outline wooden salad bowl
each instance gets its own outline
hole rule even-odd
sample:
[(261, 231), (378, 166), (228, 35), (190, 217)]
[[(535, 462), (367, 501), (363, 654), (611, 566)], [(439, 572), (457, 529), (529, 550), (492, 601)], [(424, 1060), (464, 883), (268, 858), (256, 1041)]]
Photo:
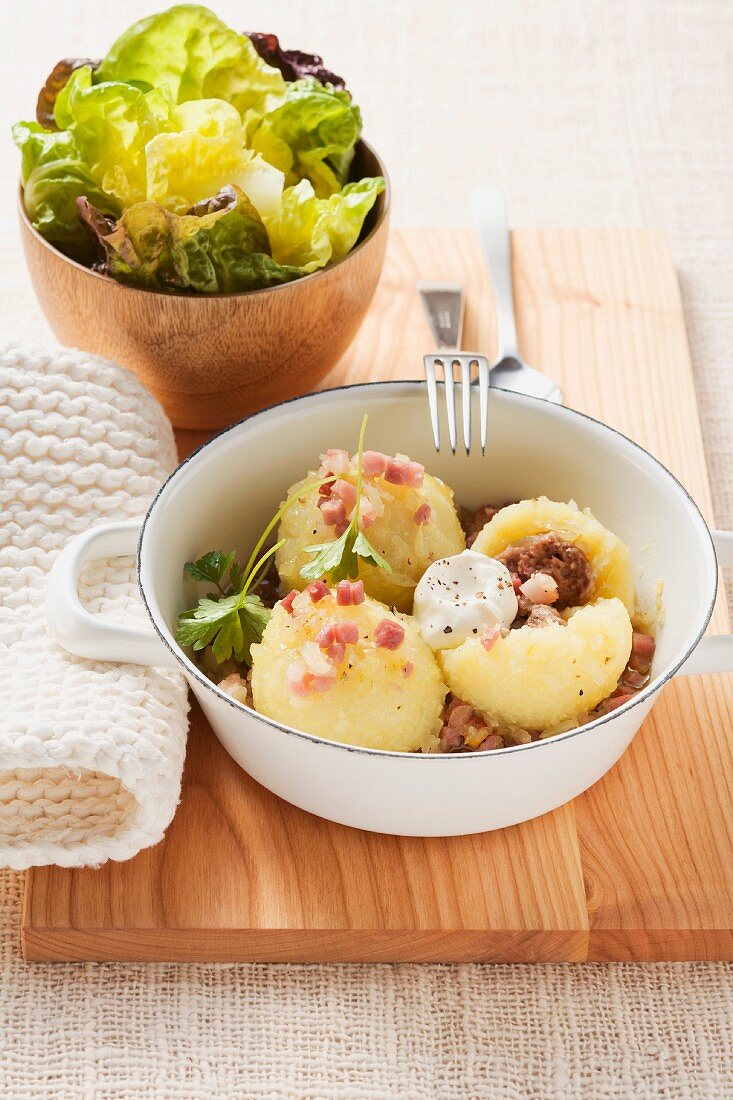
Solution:
[[(31, 226), (21, 199), (19, 207), (22, 240), (32, 283), (44, 314), (59, 342), (108, 357), (133, 371), (162, 404), (176, 428), (219, 429), (260, 408), (312, 390), (336, 364), (354, 338), (372, 300), (383, 265), (389, 222), (389, 182), (366, 220), (359, 242), (345, 258), (329, 267), (282, 286), (235, 294), (203, 295), (158, 292), (125, 286), (64, 256)], [(383, 164), (368, 144), (358, 142), (352, 173), (353, 179), (386, 174)]]

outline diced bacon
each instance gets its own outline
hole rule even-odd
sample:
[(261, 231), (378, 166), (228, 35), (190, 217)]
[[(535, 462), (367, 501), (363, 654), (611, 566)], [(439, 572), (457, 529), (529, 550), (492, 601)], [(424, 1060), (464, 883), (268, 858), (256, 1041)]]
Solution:
[(444, 721), (449, 724), (451, 723), (452, 717), (460, 708), (468, 706), (462, 700), (454, 697), (446, 708), (444, 717)]
[(493, 731), (485, 722), (481, 720), (479, 715), (475, 714), (474, 719), (469, 725), (464, 737), (465, 743), (468, 747), (475, 750), (482, 744)]
[(319, 507), (321, 502), (321, 501), (331, 497), (333, 488), (333, 482), (326, 481), (319, 486)]
[(328, 595), (329, 591), (327, 584), (322, 580), (318, 580), (307, 586), (306, 590), (314, 604), (319, 602), (324, 596)]
[(346, 651), (346, 647), (341, 641), (337, 639), (335, 626), (332, 624), (321, 629), (316, 636), (315, 640), (321, 650), (331, 663), (338, 665), (343, 661)]
[(351, 461), (348, 453), (345, 449), (331, 448), (320, 456), (321, 460), (321, 467), (320, 472), (327, 474), (331, 474), (340, 475), (348, 472), (351, 465)]
[(374, 478), (384, 475), (389, 457), (381, 452), (373, 451), (364, 451), (362, 457), (362, 471), (364, 476)]
[(648, 635), (635, 631), (632, 636), (632, 645), (629, 663), (630, 667), (639, 672), (645, 674), (650, 671), (653, 657), (655, 652), (656, 644), (654, 638)]
[(349, 620), (343, 620), (335, 623), (333, 627), (336, 641), (347, 645), (352, 645), (357, 643), (359, 639), (359, 628), (357, 623)]
[(451, 709), (450, 714), (447, 718), (450, 726), (463, 734), (474, 716), (474, 710), (471, 706), (460, 701), (456, 701), (457, 705)]
[(362, 497), (360, 505), (360, 510), (359, 521), (360, 525), (363, 529), (367, 529), (373, 525), (377, 518), (377, 514), (373, 505), (369, 500)]
[(337, 621), (322, 628), (318, 633), (315, 640), (323, 654), (334, 664), (340, 664), (344, 659), (347, 645), (356, 643), (359, 639), (359, 629), (356, 623), (349, 621)]
[(291, 616), (293, 613), (293, 601), (299, 593), (297, 589), (292, 589), (280, 602), (285, 611)]
[(500, 626), (496, 625), (488, 628), (482, 633), (480, 640), (483, 647), (487, 652), (491, 651), (501, 635), (501, 631)]
[(523, 583), (519, 586), (519, 590), (531, 603), (550, 605), (558, 599), (558, 585), (552, 576), (542, 572), (535, 572)]
[(362, 580), (358, 580), (354, 582), (345, 579), (338, 582), (336, 588), (336, 599), (338, 605), (343, 606), (357, 605), (363, 603), (365, 599), (364, 585)]
[(332, 483), (332, 495), (338, 498), (343, 502), (346, 512), (350, 512), (355, 507), (357, 494), (356, 486), (350, 482), (342, 479), (339, 479)]
[(503, 739), (498, 734), (492, 733), (478, 745), (477, 751), (489, 751), (504, 747)]
[(367, 483), (363, 483), (362, 490), (362, 498), (367, 500), (372, 507), (377, 517), (381, 516), (384, 512), (384, 505), (380, 491), (376, 486)]
[(386, 618), (381, 620), (374, 630), (373, 638), (376, 646), (390, 650), (396, 650), (402, 644), (405, 634), (404, 626), (392, 620)]
[(425, 469), (420, 463), (410, 461), (408, 464), (408, 478), (407, 483), (410, 487), (419, 488), (423, 486)]
[(327, 651), (336, 644), (341, 646), (357, 644), (359, 638), (359, 626), (354, 622), (346, 620), (334, 622), (323, 627), (315, 637), (320, 649)]
[(324, 499), (319, 506), (324, 521), (327, 526), (339, 527), (347, 522), (347, 514), (346, 507), (343, 500), (339, 499)]
[(644, 685), (647, 678), (647, 674), (628, 668), (624, 673), (622, 677), (622, 684), (626, 687), (630, 688), (636, 691), (641, 689)]
[(643, 657), (650, 659), (654, 656), (656, 645), (654, 638), (649, 635), (634, 631), (632, 637), (632, 653), (636, 656)]
[(446, 753), (452, 749), (457, 748), (462, 744), (463, 738), (462, 734), (449, 726), (444, 725), (441, 730), (439, 735), (440, 741), (440, 751)]
[(303, 698), (314, 692), (326, 692), (336, 683), (337, 672), (318, 651), (317, 647), (312, 643), (306, 643), (302, 648), (303, 658), (291, 662), (286, 671), (286, 677), (291, 695), (297, 698)]
[(414, 521), (417, 525), (424, 525), (428, 523), (431, 517), (432, 511), (431, 506), (424, 502), (416, 511), (413, 517)]
[(334, 625), (330, 624), (323, 627), (317, 634), (315, 640), (321, 649), (326, 649), (333, 644), (336, 639)]
[(400, 458), (387, 458), (384, 476), (386, 481), (393, 484), (404, 485), (408, 484), (410, 473), (408, 461)]
[(601, 715), (606, 714), (616, 709), (635, 697), (634, 693), (628, 693), (608, 698), (601, 703), (598, 709)]
[(409, 677), (413, 674), (414, 670), (414, 666), (413, 662), (409, 661), (403, 666), (402, 672), (405, 678)]
[(330, 690), (334, 685), (336, 681), (333, 678), (325, 676), (313, 676), (310, 681), (310, 688), (312, 691), (321, 693)]
[(341, 664), (346, 655), (346, 646), (340, 642), (335, 642), (324, 651), (329, 660), (335, 665)]
[(443, 719), (444, 724), (440, 733), (441, 751), (445, 752), (460, 748), (467, 748), (472, 750), (503, 747), (503, 739), (498, 736), (482, 714), (470, 705), (457, 698), (453, 698), (446, 708)]
[(518, 575), (513, 573), (511, 576), (512, 584), (516, 595), (518, 595), (522, 584), (521, 579)]
[(286, 677), (291, 695), (298, 697), (304, 697), (310, 694), (312, 678), (303, 660), (294, 660), (288, 667), (286, 671)]

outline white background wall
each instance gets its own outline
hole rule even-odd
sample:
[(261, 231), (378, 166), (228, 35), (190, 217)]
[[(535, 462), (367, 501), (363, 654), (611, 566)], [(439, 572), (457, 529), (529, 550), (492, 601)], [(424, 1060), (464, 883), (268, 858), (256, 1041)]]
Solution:
[[(684, 292), (719, 522), (733, 523), (733, 412), (730, 352), (733, 341), (733, 192), (731, 186), (733, 116), (732, 7), (730, 0), (381, 0), (211, 0), (216, 11), (235, 28), (278, 32), (284, 45), (320, 52), (329, 67), (343, 75), (363, 111), (366, 135), (381, 152), (393, 177), (396, 225), (466, 223), (469, 188), (488, 176), (506, 186), (514, 225), (642, 224), (668, 227)], [(7, 133), (12, 120), (32, 116), (39, 83), (62, 56), (99, 56), (130, 22), (167, 4), (125, 0), (3, 0), (0, 83), (0, 306), (5, 330), (46, 336), (22, 267), (15, 228), (14, 189), (18, 161)]]

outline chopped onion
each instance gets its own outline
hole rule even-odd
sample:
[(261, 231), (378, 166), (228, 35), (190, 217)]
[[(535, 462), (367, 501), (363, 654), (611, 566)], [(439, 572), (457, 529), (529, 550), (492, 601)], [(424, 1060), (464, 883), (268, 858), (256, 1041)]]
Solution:
[(336, 675), (336, 670), (333, 665), (324, 654), (317, 643), (309, 641), (305, 643), (301, 648), (302, 658), (309, 672), (318, 677), (332, 677)]
[(556, 581), (550, 575), (540, 572), (534, 572), (530, 578), (519, 586), (519, 591), (534, 604), (543, 604), (548, 605), (554, 603), (558, 597), (558, 587)]

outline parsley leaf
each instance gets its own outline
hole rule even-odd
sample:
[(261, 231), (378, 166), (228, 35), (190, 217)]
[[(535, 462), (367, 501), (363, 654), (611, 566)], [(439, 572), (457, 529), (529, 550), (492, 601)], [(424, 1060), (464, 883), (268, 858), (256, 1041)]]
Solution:
[(317, 580), (327, 575), (332, 584), (346, 578), (356, 579), (359, 572), (359, 559), (391, 573), (391, 568), (388, 563), (373, 547), (362, 532), (352, 523), (336, 541), (305, 547), (307, 553), (315, 555), (313, 559), (300, 569), (300, 576), (307, 580)]
[(259, 596), (234, 594), (215, 601), (207, 597), (201, 598), (196, 608), (180, 614), (176, 639), (181, 646), (190, 646), (197, 652), (211, 645), (214, 659), (221, 664), (234, 654), (237, 660), (251, 665), (251, 646), (260, 642), (271, 613), (264, 605)]
[[(186, 563), (185, 570), (195, 579), (215, 583), (221, 593), (221, 597), (211, 594), (200, 598), (196, 607), (179, 615), (175, 639), (182, 646), (191, 646), (196, 653), (211, 645), (214, 659), (220, 664), (229, 659), (233, 654), (238, 661), (251, 665), (251, 646), (260, 642), (271, 613), (259, 596), (249, 591), (255, 586), (266, 564), (282, 543), (277, 543), (242, 571), (235, 561), (234, 551), (226, 555), (219, 551), (211, 551), (195, 562)], [(230, 583), (228, 591), (224, 589), (221, 581), (228, 570)]]
[(194, 580), (212, 583), (221, 588), (220, 582), (234, 562), (235, 552), (233, 551), (225, 555), (222, 550), (211, 551), (195, 561), (185, 563), (185, 570)]
[[(382, 569), (388, 573), (392, 572), (391, 567), (384, 557), (377, 552), (361, 530), (359, 530), (354, 541), (353, 550), (354, 555), (372, 565), (378, 568)], [(349, 576), (356, 576), (356, 573), (352, 574), (350, 572)]]

